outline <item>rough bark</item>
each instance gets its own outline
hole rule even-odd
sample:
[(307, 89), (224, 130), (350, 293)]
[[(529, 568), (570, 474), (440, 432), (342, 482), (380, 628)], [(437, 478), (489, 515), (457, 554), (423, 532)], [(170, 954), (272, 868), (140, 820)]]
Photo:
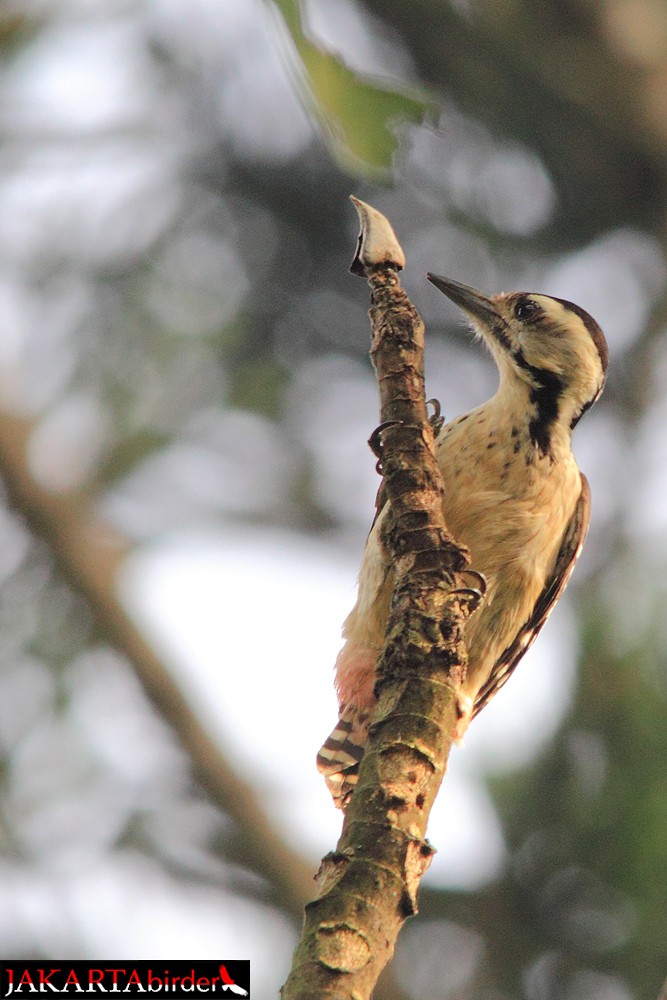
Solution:
[(337, 849), (324, 858), (318, 878), (319, 897), (306, 907), (303, 936), (294, 956), (292, 971), (282, 991), (283, 1000), (363, 1000), (370, 996), (379, 973), (392, 955), (399, 930), (407, 917), (417, 912), (417, 888), (434, 852), (425, 835), (430, 810), (442, 780), (458, 717), (456, 693), (467, 664), (462, 631), (478, 597), (457, 574), (467, 566), (467, 553), (448, 536), (442, 508), (443, 485), (433, 450), (434, 437), (424, 398), (423, 344), (425, 331), (420, 317), (399, 284), (397, 272), (404, 258), (386, 219), (355, 200), (362, 222), (362, 235), (352, 271), (365, 274), (372, 289), (372, 356), (380, 389), (382, 424), (374, 436), (380, 456), (383, 498), (390, 502), (392, 514), (385, 540), (396, 568), (396, 581), (385, 644), (378, 666), (377, 703), (357, 786), (349, 804)]

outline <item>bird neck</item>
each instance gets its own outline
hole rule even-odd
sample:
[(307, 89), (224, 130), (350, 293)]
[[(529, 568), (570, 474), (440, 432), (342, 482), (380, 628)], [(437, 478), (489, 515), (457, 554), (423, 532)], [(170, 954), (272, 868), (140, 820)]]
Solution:
[(516, 372), (501, 371), (499, 389), (491, 402), (499, 411), (499, 417), (524, 431), (522, 436), (527, 437), (540, 455), (554, 461), (564, 454), (569, 454), (571, 441), (571, 421), (563, 409), (564, 400), (562, 383), (558, 377), (547, 372), (540, 373), (539, 379), (526, 373), (525, 377), (517, 377)]

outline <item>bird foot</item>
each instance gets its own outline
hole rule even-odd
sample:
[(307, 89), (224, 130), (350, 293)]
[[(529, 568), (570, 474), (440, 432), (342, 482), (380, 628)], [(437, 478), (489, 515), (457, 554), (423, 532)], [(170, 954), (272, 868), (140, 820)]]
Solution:
[(481, 573), (474, 570), (467, 569), (459, 572), (458, 576), (466, 582), (466, 577), (472, 577), (474, 582), (471, 582), (470, 585), (456, 588), (450, 592), (450, 596), (461, 598), (467, 603), (468, 616), (472, 615), (478, 608), (485, 596), (487, 588), (487, 581), (485, 576)]
[(368, 440), (369, 447), (378, 460), (376, 464), (376, 470), (379, 475), (383, 475), (382, 461), (384, 446), (383, 447), (382, 435), (388, 428), (398, 426), (403, 422), (399, 420), (388, 420), (378, 425), (372, 433)]
[(441, 413), (441, 406), (439, 400), (433, 398), (426, 401), (427, 408), (429, 405), (433, 406), (434, 412), (428, 419), (433, 431), (435, 437), (437, 437), (445, 422), (445, 417)]

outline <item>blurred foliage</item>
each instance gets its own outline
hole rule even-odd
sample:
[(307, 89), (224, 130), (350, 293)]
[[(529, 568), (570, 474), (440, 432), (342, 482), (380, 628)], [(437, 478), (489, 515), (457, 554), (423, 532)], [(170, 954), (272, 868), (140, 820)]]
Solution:
[[(554, 738), (524, 768), (488, 778), (508, 852), (495, 881), (470, 891), (428, 888), (397, 952), (396, 975), (406, 995), (424, 1000), (655, 1000), (667, 968), (665, 890), (667, 879), (665, 551), (665, 207), (667, 190), (667, 11), (652, 0), (506, 2), (282, 1), (276, 9), (247, 0), (236, 4), (62, 0), (2, 18), (0, 205), (0, 385), (4, 407), (34, 420), (29, 459), (35, 479), (57, 492), (82, 494), (132, 541), (145, 542), (190, 524), (289, 526), (358, 553), (371, 509), (374, 478), (364, 443), (376, 417), (366, 355), (367, 304), (363, 287), (346, 273), (356, 236), (349, 189), (389, 214), (409, 255), (405, 284), (428, 320), (433, 355), (446, 360), (428, 375), (448, 414), (493, 390), (489, 368), (457, 342), (453, 317), (418, 277), (429, 267), (485, 288), (534, 287), (583, 303), (609, 334), (613, 361), (606, 397), (578, 432), (578, 453), (593, 485), (595, 524), (573, 589), (581, 639), (577, 688)], [(144, 877), (156, 897), (203, 915), (184, 947), (215, 947), (203, 929), (226, 907), (275, 950), (276, 976), (285, 966), (291, 933), (270, 888), (238, 850), (244, 833), (211, 805), (121, 656), (101, 644), (91, 612), (65, 586), (55, 558), (5, 503), (0, 514), (0, 688), (0, 833), (4, 850), (0, 954), (54, 956), (131, 951), (141, 918), (127, 928), (121, 887)], [(115, 931), (91, 923), (91, 895), (102, 899)]]
[(350, 70), (341, 60), (312, 42), (302, 28), (299, 0), (279, 0), (278, 4), (294, 42), (313, 100), (315, 113), (319, 114), (343, 165), (362, 173), (379, 174), (386, 173), (392, 165), (396, 142), (393, 130), (398, 124), (423, 119), (428, 106), (424, 100), (420, 101), (404, 93), (393, 92), (385, 86), (375, 86)]

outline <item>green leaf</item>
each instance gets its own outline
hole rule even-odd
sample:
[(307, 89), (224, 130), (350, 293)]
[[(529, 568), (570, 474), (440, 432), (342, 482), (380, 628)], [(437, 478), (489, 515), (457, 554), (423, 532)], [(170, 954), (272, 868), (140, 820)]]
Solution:
[(394, 89), (382, 83), (361, 77), (335, 56), (309, 40), (303, 31), (298, 0), (275, 0), (294, 43), (301, 86), (321, 123), (337, 158), (343, 166), (354, 171), (375, 174), (388, 172), (398, 143), (396, 127), (400, 122), (420, 121), (433, 106), (426, 98)]

